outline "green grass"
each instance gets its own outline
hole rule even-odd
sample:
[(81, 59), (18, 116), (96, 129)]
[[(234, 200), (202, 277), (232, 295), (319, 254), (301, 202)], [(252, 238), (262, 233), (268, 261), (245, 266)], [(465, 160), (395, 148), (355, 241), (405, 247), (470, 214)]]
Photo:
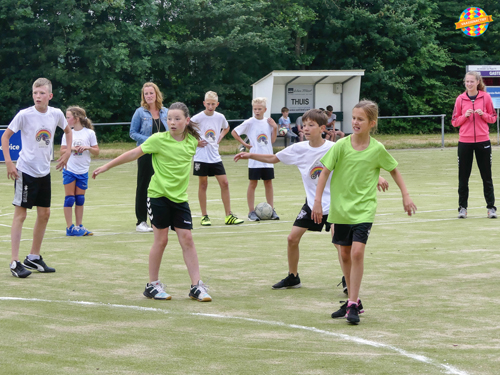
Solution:
[[(5, 265), (0, 270), (0, 374), (282, 374), (444, 374), (448, 365), (455, 374), (497, 374), (499, 365), (500, 307), (498, 280), (500, 265), (498, 220), (487, 220), (478, 168), (472, 169), (469, 215), (466, 220), (456, 220), (457, 192), (456, 149), (392, 150), (418, 211), (412, 218), (404, 215), (399, 190), (388, 174), (382, 173), (390, 182), (389, 192), (379, 194), (378, 213), (366, 250), (361, 297), (366, 310), (358, 327), (329, 317), (345, 297), (337, 285), (341, 276), (336, 253), (327, 233), (307, 233), (302, 240), (299, 270), (303, 285), (299, 290), (271, 291), (271, 285), (287, 275), (286, 238), (305, 198), (300, 176), (294, 167), (277, 164), (274, 183), (275, 205), (281, 221), (223, 226), (224, 213), (216, 180), (210, 179), (208, 195), (212, 227), (201, 227), (195, 177), (188, 190), (195, 224), (193, 234), (200, 260), (202, 278), (209, 283), (212, 303), (201, 303), (188, 299), (189, 280), (176, 235), (171, 234), (159, 274), (173, 300), (154, 302), (141, 296), (148, 276), (148, 254), (154, 235), (135, 233), (134, 202), (136, 163), (120, 166), (90, 181), (83, 222), (96, 236), (84, 238), (68, 238), (64, 236), (63, 191), (60, 172), (52, 171), (53, 189), (52, 211), (41, 254), (58, 272), (47, 275), (35, 273), (25, 280), (12, 277), (7, 267), (10, 257), (10, 227), (12, 220), (12, 182), (7, 180), (5, 166), (0, 164), (0, 264)], [(229, 156), (223, 158), (230, 184), (233, 213), (246, 217), (247, 162), (234, 163)], [(29, 251), (36, 212), (29, 211), (24, 227), (20, 253), (23, 258)], [(493, 177), (500, 177), (500, 148), (493, 147)], [(259, 183), (256, 202), (264, 201), (263, 185)], [(93, 161), (92, 170), (105, 161)]]

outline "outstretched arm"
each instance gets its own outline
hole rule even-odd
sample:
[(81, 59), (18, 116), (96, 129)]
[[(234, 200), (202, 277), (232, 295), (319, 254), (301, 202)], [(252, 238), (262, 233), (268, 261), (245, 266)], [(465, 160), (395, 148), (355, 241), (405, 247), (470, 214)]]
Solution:
[(323, 217), (322, 200), (322, 196), (331, 171), (324, 167), (319, 177), (317, 186), (316, 191), (312, 213), (312, 218), (315, 223), (320, 224), (322, 221)]
[(135, 160), (145, 154), (142, 151), (141, 146), (140, 146), (128, 151), (109, 162), (95, 170), (92, 175), (92, 178), (95, 179), (98, 174), (103, 173), (110, 169), (119, 165), (127, 163)]
[(416, 212), (417, 208), (410, 197), (405, 185), (403, 178), (399, 171), (396, 168), (390, 172), (391, 175), (394, 180), (400, 189), (402, 194), (404, 210), (410, 216)]
[(236, 155), (235, 154), (234, 161), (236, 162), (241, 159), (251, 159), (266, 163), (271, 163), (275, 164), (281, 161), (273, 154), (258, 154), (243, 152), (240, 153)]

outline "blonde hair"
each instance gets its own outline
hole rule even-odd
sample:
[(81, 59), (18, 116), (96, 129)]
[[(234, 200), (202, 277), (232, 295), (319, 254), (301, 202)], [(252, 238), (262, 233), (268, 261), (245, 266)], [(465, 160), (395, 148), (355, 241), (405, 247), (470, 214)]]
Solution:
[(158, 87), (155, 83), (151, 82), (146, 82), (143, 86), (141, 90), (141, 106), (146, 109), (149, 110), (149, 105), (146, 101), (144, 95), (144, 89), (147, 87), (153, 87), (155, 91), (156, 95), (156, 99), (155, 104), (157, 109), (159, 110), (163, 107), (162, 103), (163, 101), (163, 97)]
[(476, 71), (469, 71), (471, 72), (467, 72), (463, 80), (463, 81), (465, 85), (466, 76), (469, 75), (474, 76), (478, 82), (477, 89), (481, 91), (486, 91), (486, 86), (483, 81), (482, 77), (480, 73)]
[(74, 117), (78, 119), (81, 124), (86, 128), (93, 130), (94, 128), (92, 122), (86, 115), (86, 111), (82, 108), (78, 106), (69, 106), (66, 111), (71, 113)]
[(207, 91), (205, 95), (205, 101), (208, 100), (214, 100), (218, 102), (218, 96), (216, 92), (212, 91)]
[(33, 83), (32, 87), (35, 88), (45, 86), (47, 86), (49, 93), (52, 93), (52, 85), (51, 81), (45, 78), (39, 78)]
[(252, 100), (252, 106), (254, 105), (258, 105), (258, 104), (262, 105), (267, 108), (267, 98), (263, 97), (257, 97)]
[(377, 130), (378, 120), (378, 115), (379, 109), (377, 103), (374, 102), (370, 100), (364, 99), (359, 102), (359, 103), (355, 105), (353, 109), (358, 108), (362, 109), (367, 117), (369, 122), (375, 121), (375, 125), (372, 129), (371, 131), (374, 132)]
[[(184, 131), (184, 138), (188, 132), (190, 134), (192, 135), (198, 140), (202, 139), (201, 138), (199, 134), (199, 129), (198, 124), (190, 120)], [(169, 110), (181, 110), (186, 118), (190, 117), (189, 115), (189, 111), (187, 107), (184, 103), (180, 102), (177, 102), (170, 105)]]

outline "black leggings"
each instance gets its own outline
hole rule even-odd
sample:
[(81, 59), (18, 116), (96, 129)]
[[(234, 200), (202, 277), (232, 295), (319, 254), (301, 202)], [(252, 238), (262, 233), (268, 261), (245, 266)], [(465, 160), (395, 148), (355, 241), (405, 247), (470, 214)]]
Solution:
[(473, 162), (474, 154), (475, 154), (477, 163), (483, 183), (483, 190), (487, 208), (495, 208), (495, 200), (491, 169), (492, 161), (491, 141), (484, 141), (486, 142), (470, 143), (465, 143), (459, 142), (458, 147), (459, 186), (458, 190), (459, 198), (459, 207), (467, 208), (468, 204), (469, 188), (468, 184)]
[(137, 172), (137, 186), (136, 191), (135, 210), (137, 222), (136, 226), (142, 222), (147, 222), (148, 215), (147, 210), (147, 192), (150, 181), (154, 171), (152, 164), (152, 154), (145, 154), (137, 160), (138, 171)]

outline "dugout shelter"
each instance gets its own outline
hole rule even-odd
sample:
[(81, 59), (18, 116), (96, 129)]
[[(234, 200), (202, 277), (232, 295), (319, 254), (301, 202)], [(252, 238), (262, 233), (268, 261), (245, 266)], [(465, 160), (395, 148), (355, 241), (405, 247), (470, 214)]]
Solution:
[(253, 98), (264, 97), (268, 98), (265, 117), (271, 117), (277, 122), (281, 115), (281, 107), (289, 108), (292, 123), (307, 110), (314, 108), (325, 108), (329, 105), (333, 105), (333, 112), (337, 115), (336, 126), (345, 133), (352, 133), (351, 121), (343, 121), (351, 118), (352, 108), (359, 102), (361, 79), (364, 74), (364, 70), (289, 70), (285, 71), (273, 71), (253, 84)]

